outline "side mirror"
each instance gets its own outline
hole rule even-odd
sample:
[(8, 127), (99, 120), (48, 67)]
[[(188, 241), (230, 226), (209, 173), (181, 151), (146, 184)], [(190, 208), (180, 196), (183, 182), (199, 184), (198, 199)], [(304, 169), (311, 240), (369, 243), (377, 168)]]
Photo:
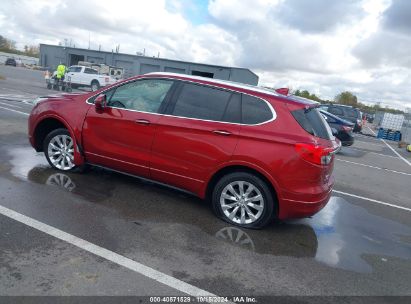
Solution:
[(103, 111), (106, 105), (106, 96), (105, 94), (101, 94), (96, 97), (95, 102), (94, 101), (96, 111), (100, 112)]
[(333, 128), (331, 128), (332, 132), (332, 133), (335, 137), (338, 133), (337, 129)]

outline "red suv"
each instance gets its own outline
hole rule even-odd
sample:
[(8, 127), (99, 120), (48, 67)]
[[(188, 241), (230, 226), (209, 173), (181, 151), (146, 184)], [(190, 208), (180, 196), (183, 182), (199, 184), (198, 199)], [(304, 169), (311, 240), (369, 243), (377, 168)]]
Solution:
[(327, 124), (317, 110), (317, 104), (295, 97), (287, 97), (268, 90), (236, 83), (170, 73), (152, 73), (131, 78), (98, 91), (85, 94), (67, 94), (46, 98), (36, 104), (29, 118), (29, 139), (36, 151), (43, 151), (50, 165), (56, 169), (65, 171), (78, 169), (87, 164), (95, 165), (169, 185), (187, 191), (212, 202), (213, 209), (218, 216), (230, 223), (248, 228), (261, 228), (275, 218), (281, 219), (311, 216), (325, 206), (329, 199), (333, 184), (332, 174), (334, 154), (339, 147)]

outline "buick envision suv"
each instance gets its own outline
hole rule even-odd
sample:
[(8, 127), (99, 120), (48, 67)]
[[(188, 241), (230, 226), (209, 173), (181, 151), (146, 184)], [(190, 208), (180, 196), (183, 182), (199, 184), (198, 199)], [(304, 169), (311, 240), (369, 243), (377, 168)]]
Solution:
[(44, 98), (35, 105), (29, 118), (29, 139), (36, 151), (43, 151), (50, 165), (60, 171), (78, 170), (89, 164), (106, 168), (175, 187), (210, 201), (217, 216), (232, 224), (248, 228), (261, 228), (274, 219), (282, 219), (311, 216), (325, 206), (329, 199), (333, 184), (332, 174), (334, 155), (339, 146), (326, 122), (318, 111), (316, 103), (247, 85), (192, 76), (168, 73), (152, 73), (131, 78), (94, 92), (83, 94), (66, 94)]

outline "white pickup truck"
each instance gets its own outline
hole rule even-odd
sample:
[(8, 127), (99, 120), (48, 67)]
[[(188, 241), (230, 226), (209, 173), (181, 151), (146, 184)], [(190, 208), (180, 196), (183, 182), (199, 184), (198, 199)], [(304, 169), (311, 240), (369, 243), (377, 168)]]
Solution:
[(110, 76), (106, 75), (100, 75), (97, 70), (85, 66), (81, 66), (75, 65), (77, 66), (70, 66), (65, 76), (67, 81), (71, 82), (72, 88), (83, 87), (90, 87), (92, 91), (96, 91), (101, 87), (113, 84), (118, 80)]

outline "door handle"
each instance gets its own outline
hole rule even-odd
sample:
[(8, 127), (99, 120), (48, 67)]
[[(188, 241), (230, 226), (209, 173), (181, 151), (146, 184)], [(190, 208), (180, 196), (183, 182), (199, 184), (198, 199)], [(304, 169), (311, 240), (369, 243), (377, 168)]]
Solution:
[(223, 130), (215, 130), (212, 132), (218, 135), (228, 136), (232, 134), (231, 133), (227, 131)]
[(135, 123), (143, 125), (149, 125), (150, 123), (151, 122), (145, 119), (137, 119), (135, 122)]

